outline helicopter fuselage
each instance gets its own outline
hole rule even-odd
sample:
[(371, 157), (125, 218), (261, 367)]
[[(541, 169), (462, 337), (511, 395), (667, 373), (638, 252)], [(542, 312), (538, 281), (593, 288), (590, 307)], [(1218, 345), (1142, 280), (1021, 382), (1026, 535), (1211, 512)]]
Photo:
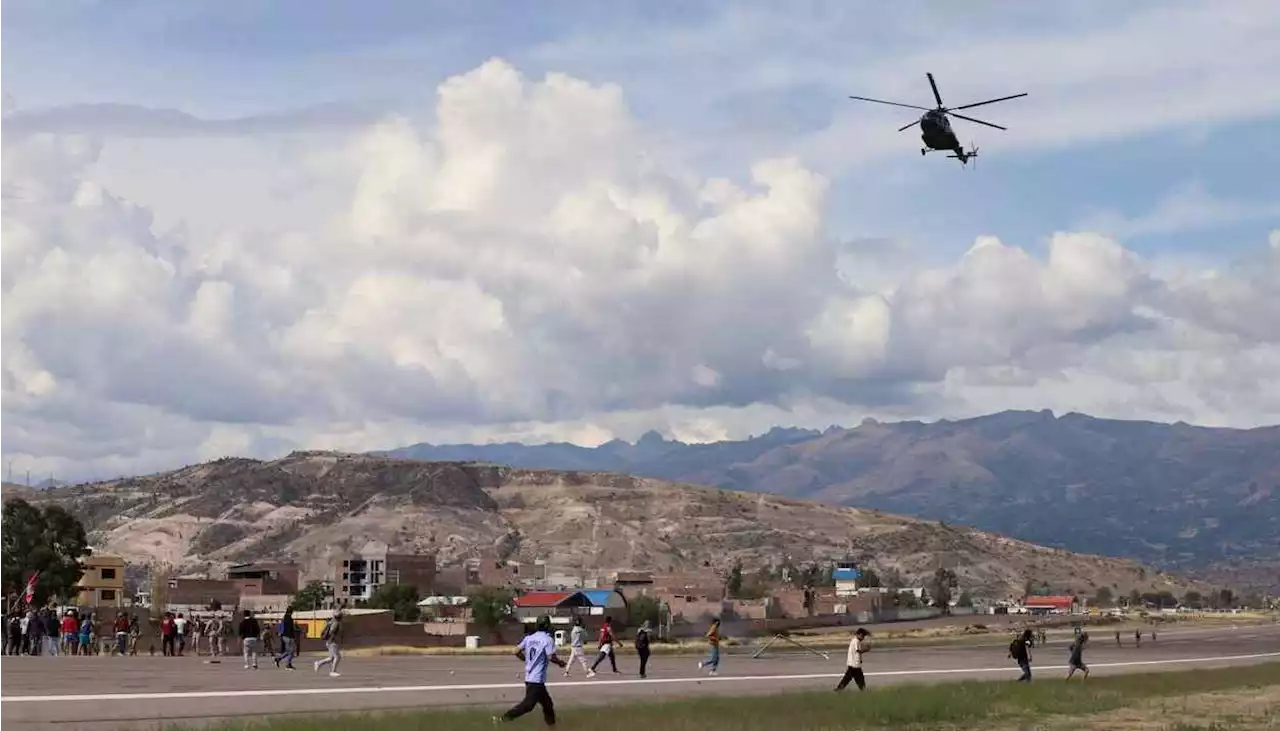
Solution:
[(920, 122), (922, 133), (922, 140), (927, 147), (934, 150), (950, 150), (958, 153), (962, 152), (961, 146), (953, 131), (946, 114), (937, 110), (930, 110), (922, 116)]

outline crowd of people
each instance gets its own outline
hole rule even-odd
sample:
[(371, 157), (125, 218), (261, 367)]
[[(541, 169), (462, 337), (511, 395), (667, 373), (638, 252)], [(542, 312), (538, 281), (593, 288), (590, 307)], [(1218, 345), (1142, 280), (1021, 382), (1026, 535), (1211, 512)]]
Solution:
[(119, 611), (111, 621), (92, 611), (68, 609), (60, 615), (56, 608), (36, 609), (9, 611), (5, 623), (3, 654), (8, 656), (29, 655), (59, 656), (64, 655), (137, 654), (137, 642), (142, 631), (136, 614)]
[[(226, 655), (233, 642), (238, 639), (248, 667), (255, 667), (258, 654), (270, 656), (291, 669), (293, 660), (300, 651), (303, 633), (293, 619), (291, 607), (280, 624), (261, 624), (250, 610), (243, 610), (241, 622), (234, 621), (231, 613), (216, 612), (187, 616), (182, 612), (164, 612), (151, 630), (151, 621), (132, 612), (116, 611), (113, 617), (90, 610), (70, 608), (61, 613), (55, 608), (11, 610), (5, 617), (2, 654), (9, 656), (30, 655), (102, 655), (135, 656), (140, 654), (180, 657), (188, 655), (218, 657)], [(334, 670), (340, 657), (340, 651), (331, 650), (331, 655), (325, 662)]]

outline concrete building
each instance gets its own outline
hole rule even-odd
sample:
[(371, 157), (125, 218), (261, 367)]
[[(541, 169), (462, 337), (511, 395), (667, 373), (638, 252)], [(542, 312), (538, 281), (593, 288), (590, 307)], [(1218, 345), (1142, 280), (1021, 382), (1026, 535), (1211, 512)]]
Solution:
[(121, 556), (94, 553), (83, 561), (84, 571), (77, 585), (78, 592), (76, 602), (79, 607), (123, 607), (125, 590), (124, 577), (126, 563)]
[(295, 594), (299, 589), (300, 566), (296, 563), (282, 562), (255, 562), (233, 566), (227, 570), (227, 579), (237, 583), (243, 596)]
[(853, 561), (839, 561), (833, 571), (836, 595), (844, 597), (856, 595), (858, 591), (858, 581), (862, 578), (862, 574)]
[(386, 543), (379, 541), (369, 541), (358, 553), (342, 557), (335, 568), (338, 578), (335, 588), (335, 599), (341, 602), (370, 599), (375, 591), (384, 584), (403, 584), (415, 587), (422, 594), (429, 593), (436, 583), (436, 561), (434, 556), (390, 553)]
[(168, 584), (164, 609), (188, 611), (195, 609), (209, 609), (217, 605), (226, 610), (234, 609), (240, 602), (241, 590), (235, 581), (227, 580), (196, 578), (170, 578)]

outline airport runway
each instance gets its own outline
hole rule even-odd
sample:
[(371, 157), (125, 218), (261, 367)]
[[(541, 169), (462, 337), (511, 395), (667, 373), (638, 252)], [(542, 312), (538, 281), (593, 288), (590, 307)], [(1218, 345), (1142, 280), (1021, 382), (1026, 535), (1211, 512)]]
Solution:
[[(522, 665), (513, 657), (400, 657), (344, 659), (340, 679), (313, 672), (310, 658), (300, 658), (297, 671), (277, 670), (269, 659), (258, 671), (244, 670), (240, 658), (227, 658), (220, 664), (209, 664), (202, 658), (123, 657), (4, 658), (2, 660), (2, 722), (7, 731), (43, 729), (77, 730), (158, 728), (160, 720), (195, 725), (211, 720), (279, 714), (297, 714), (478, 704), (510, 705), (522, 696)], [(620, 656), (620, 676), (604, 670), (594, 679), (583, 678), (579, 667), (567, 681), (553, 668), (551, 690), (559, 705), (644, 700), (703, 694), (756, 694), (831, 687), (844, 667), (844, 651), (828, 650), (830, 660), (784, 648), (753, 660), (743, 648), (723, 658), (720, 676), (711, 678), (697, 672), (698, 656), (653, 656), (648, 680), (637, 678), (635, 656)], [(1094, 630), (1086, 659), (1096, 675), (1218, 667), (1280, 660), (1280, 624), (1163, 632), (1158, 641), (1133, 648), (1131, 633), (1124, 636), (1125, 647), (1116, 648), (1112, 633)], [(1006, 641), (986, 646), (936, 646), (886, 649), (866, 655), (868, 682), (871, 687), (893, 683), (1017, 678), (1018, 670), (1005, 656)], [(1060, 677), (1065, 671), (1066, 639), (1034, 650), (1037, 678)]]

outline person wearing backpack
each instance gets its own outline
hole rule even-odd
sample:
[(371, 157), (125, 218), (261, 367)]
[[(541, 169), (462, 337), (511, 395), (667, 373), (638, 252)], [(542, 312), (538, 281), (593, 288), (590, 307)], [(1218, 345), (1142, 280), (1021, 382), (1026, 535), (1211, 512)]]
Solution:
[(639, 657), (639, 676), (643, 679), (647, 677), (647, 665), (650, 655), (650, 624), (648, 620), (644, 620), (637, 632), (634, 644), (636, 650)]
[(313, 663), (316, 673), (326, 664), (330, 665), (329, 677), (340, 677), (337, 671), (338, 666), (342, 658), (341, 651), (341, 643), (343, 638), (342, 619), (343, 614), (341, 608), (335, 608), (323, 628), (321, 636), (328, 651), (328, 656)]
[(1011, 642), (1009, 649), (1009, 657), (1015, 660), (1023, 674), (1019, 677), (1018, 682), (1030, 682), (1032, 678), (1031, 665), (1032, 658), (1029, 647), (1033, 637), (1031, 629), (1026, 629), (1021, 635)]
[(287, 669), (294, 670), (293, 660), (296, 655), (296, 648), (297, 626), (293, 618), (293, 606), (288, 606), (285, 611), (284, 615), (279, 625), (278, 632), (281, 639), (281, 654), (275, 657), (275, 663), (278, 668), (283, 660)]

